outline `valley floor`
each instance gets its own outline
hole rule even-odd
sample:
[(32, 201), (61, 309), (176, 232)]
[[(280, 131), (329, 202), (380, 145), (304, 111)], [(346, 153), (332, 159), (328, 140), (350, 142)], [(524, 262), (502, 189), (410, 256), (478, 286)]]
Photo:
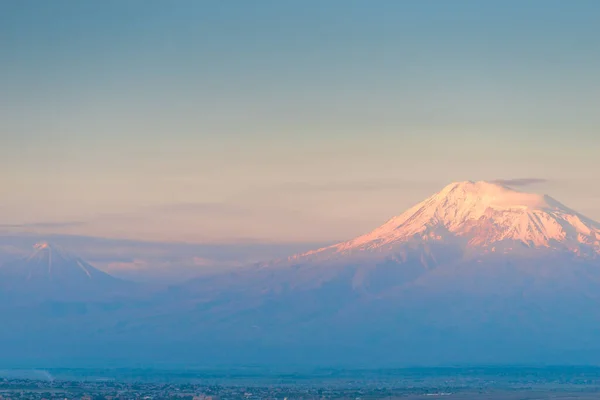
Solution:
[(138, 399), (184, 399), (188, 400), (247, 399), (350, 399), (354, 400), (397, 399), (415, 400), (420, 399), (468, 400), (475, 399), (506, 400), (541, 400), (545, 399), (566, 400), (571, 399), (588, 400), (600, 398), (600, 368), (553, 367), (549, 368), (431, 368), (388, 370), (370, 370), (356, 371), (324, 370), (308, 374), (262, 372), (258, 371), (201, 371), (107, 370), (8, 370), (0, 371), (0, 399), (55, 400), (60, 399), (121, 400)]

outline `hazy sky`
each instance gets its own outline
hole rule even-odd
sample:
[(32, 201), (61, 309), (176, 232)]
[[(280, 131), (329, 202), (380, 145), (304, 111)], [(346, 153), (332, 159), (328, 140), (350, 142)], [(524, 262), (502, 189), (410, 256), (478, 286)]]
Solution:
[(0, 223), (4, 228), (147, 239), (199, 241), (324, 241), (345, 239), (376, 226), (455, 180), (538, 178), (548, 180), (525, 189), (546, 192), (591, 217), (600, 220), (600, 1), (476, 1), (332, 1), (226, 1), (19, 0), (0, 2)]

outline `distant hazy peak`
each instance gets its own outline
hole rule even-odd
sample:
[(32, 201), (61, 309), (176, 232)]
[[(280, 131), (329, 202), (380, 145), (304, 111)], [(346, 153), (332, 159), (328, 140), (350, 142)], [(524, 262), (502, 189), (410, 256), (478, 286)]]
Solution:
[(64, 250), (58, 246), (54, 244), (52, 244), (46, 241), (42, 241), (37, 243), (33, 246), (36, 251), (40, 251), (44, 250), (49, 251), (57, 251), (64, 252)]
[(69, 285), (76, 286), (80, 285), (84, 281), (90, 281), (98, 279), (105, 281), (110, 280), (116, 280), (107, 274), (95, 268), (82, 259), (71, 254), (57, 245), (44, 241), (34, 244), (32, 253), (29, 256), (22, 259), (6, 263), (0, 267), (0, 278), (9, 279), (15, 279), (23, 283), (42, 282), (61, 282)]
[(33, 246), (34, 250), (28, 259), (47, 257), (51, 256), (58, 257), (66, 260), (76, 258), (68, 252), (62, 248), (54, 244), (50, 243), (46, 241), (42, 241), (37, 243)]

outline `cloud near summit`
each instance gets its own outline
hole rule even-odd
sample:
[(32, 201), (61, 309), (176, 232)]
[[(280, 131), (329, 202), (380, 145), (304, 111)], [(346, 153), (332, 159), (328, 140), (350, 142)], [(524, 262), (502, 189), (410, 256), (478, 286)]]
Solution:
[(497, 179), (492, 182), (508, 186), (513, 186), (520, 187), (544, 183), (548, 182), (548, 180), (543, 178), (517, 178), (513, 179)]

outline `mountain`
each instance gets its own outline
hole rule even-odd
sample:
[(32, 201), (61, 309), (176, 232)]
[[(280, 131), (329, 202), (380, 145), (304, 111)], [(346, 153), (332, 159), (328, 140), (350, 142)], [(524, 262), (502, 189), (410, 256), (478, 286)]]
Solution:
[(56, 246), (43, 241), (35, 245), (31, 254), (27, 257), (5, 263), (0, 266), (0, 292), (5, 295), (26, 295), (31, 298), (51, 299), (60, 298), (79, 298), (108, 293), (121, 288), (126, 283), (95, 268), (85, 261)]
[(227, 285), (232, 288), (240, 285), (248, 292), (248, 281), (261, 280), (261, 291), (276, 291), (283, 287), (296, 288), (315, 288), (327, 283), (337, 285), (340, 290), (381, 296), (385, 291), (406, 289), (406, 285), (415, 285), (447, 271), (468, 265), (491, 265), (506, 263), (521, 266), (536, 264), (587, 264), (598, 265), (600, 261), (600, 224), (567, 207), (549, 196), (521, 192), (496, 183), (467, 181), (453, 183), (370, 232), (354, 239), (316, 250), (261, 264), (254, 269), (240, 272), (243, 278), (233, 278)]
[[(589, 362), (597, 356), (600, 361), (600, 347), (594, 341), (600, 326), (600, 225), (548, 196), (521, 192), (496, 183), (468, 181), (453, 183), (371, 232), (348, 241), (231, 273), (193, 281), (174, 290), (177, 305), (188, 304), (190, 308), (169, 314), (169, 325), (178, 328), (179, 335), (194, 331), (194, 341), (203, 339), (215, 349), (246, 343), (246, 348), (237, 350), (255, 362), (275, 354), (302, 362), (370, 363), (378, 365), (498, 362)], [(250, 356), (248, 347), (257, 351)], [(312, 360), (302, 354), (312, 354)]]
[[(114, 304), (91, 304), (13, 312), (12, 303), (0, 302), (0, 317), (10, 328), (0, 330), (0, 352), (6, 360), (58, 366), (91, 365), (233, 366), (256, 365), (306, 367), (382, 367), (416, 365), (497, 364), (600, 364), (600, 297), (600, 225), (548, 196), (520, 192), (493, 182), (456, 182), (367, 234), (339, 244), (277, 260), (199, 278), (135, 300)], [(42, 245), (31, 258), (1, 269), (0, 282), (13, 275), (13, 286), (29, 287), (33, 279), (45, 288), (59, 282), (61, 291), (71, 293), (73, 286), (81, 286), (86, 293), (112, 286), (113, 279), (70, 256), (65, 256)]]
[(571, 252), (581, 257), (596, 258), (600, 253), (600, 224), (570, 209), (549, 196), (521, 192), (496, 183), (467, 181), (450, 184), (440, 191), (369, 233), (339, 244), (291, 257), (290, 262), (302, 262), (311, 260), (328, 261), (338, 258), (359, 257), (376, 257), (380, 255), (390, 255), (408, 245), (421, 244), (441, 244), (458, 247), (464, 252), (470, 251), (476, 253), (501, 252), (505, 254), (513, 253), (524, 248)]

